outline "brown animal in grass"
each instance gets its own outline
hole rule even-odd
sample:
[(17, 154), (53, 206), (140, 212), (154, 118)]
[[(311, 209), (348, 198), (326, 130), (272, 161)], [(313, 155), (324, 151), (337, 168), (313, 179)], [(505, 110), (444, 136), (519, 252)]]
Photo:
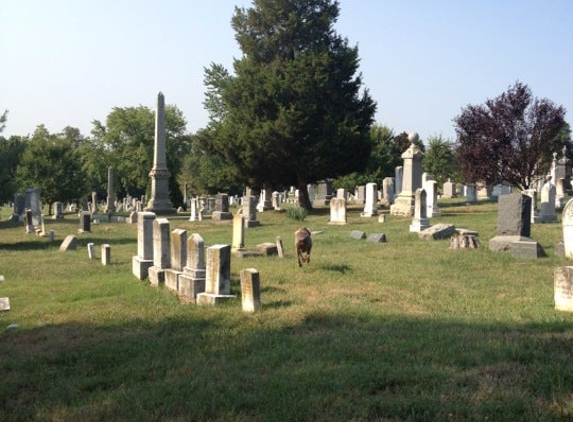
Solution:
[(302, 262), (310, 263), (310, 257), (312, 246), (311, 231), (307, 228), (300, 228), (294, 233), (295, 237), (295, 246), (298, 262), (299, 267), (302, 267)]

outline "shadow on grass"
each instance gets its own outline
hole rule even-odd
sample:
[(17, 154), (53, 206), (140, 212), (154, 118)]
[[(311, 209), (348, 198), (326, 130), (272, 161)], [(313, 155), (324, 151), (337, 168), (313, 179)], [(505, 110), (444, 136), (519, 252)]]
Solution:
[[(292, 325), (276, 324), (238, 326), (215, 312), (193, 312), (188, 316), (157, 323), (145, 320), (125, 321), (119, 325), (75, 324), (50, 325), (30, 330), (15, 329), (0, 333), (0, 374), (0, 420), (166, 420), (265, 421), (484, 420), (506, 421), (527, 420), (570, 420), (572, 410), (573, 372), (571, 349), (573, 334), (569, 323), (537, 324), (533, 325), (473, 324), (417, 318), (334, 314), (318, 310)], [(264, 309), (253, 317), (264, 319)], [(274, 308), (283, 306), (282, 302), (275, 302)]]
[[(35, 240), (25, 241), (19, 241), (8, 243), (2, 243), (1, 238), (0, 239), (0, 250), (16, 251), (31, 250), (47, 250), (55, 248), (59, 248), (64, 239), (62, 238), (53, 240), (55, 241), (50, 243), (49, 238), (43, 237), (38, 237), (33, 234), (29, 234), (30, 238)], [(82, 235), (77, 235), (77, 247), (87, 247), (88, 242), (98, 245), (105, 243), (112, 245), (134, 244), (134, 239), (130, 238), (115, 238), (108, 240), (100, 238), (85, 237)]]
[(319, 268), (321, 268), (328, 271), (338, 272), (342, 274), (344, 274), (350, 271), (352, 271), (352, 267), (349, 266), (344, 264), (324, 264)]

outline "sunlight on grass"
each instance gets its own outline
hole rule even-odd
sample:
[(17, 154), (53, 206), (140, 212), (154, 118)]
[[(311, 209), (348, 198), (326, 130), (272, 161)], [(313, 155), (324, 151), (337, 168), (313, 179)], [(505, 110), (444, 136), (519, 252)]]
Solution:
[[(48, 239), (24, 234), (22, 225), (0, 222), (0, 272), (7, 280), (0, 285), (0, 296), (10, 296), (12, 311), (0, 313), (0, 420), (108, 420), (314, 421), (425, 420), (555, 420), (572, 418), (573, 361), (570, 357), (573, 315), (553, 310), (553, 270), (570, 262), (552, 254), (540, 260), (518, 260), (506, 253), (492, 253), (486, 242), (495, 235), (497, 204), (484, 202), (469, 206), (457, 199), (443, 202), (442, 216), (431, 221), (479, 231), (481, 245), (478, 250), (451, 251), (448, 241), (422, 241), (408, 230), (410, 219), (387, 215), (385, 224), (360, 216), (361, 208), (350, 207), (347, 226), (328, 225), (328, 209), (318, 209), (308, 214), (303, 223), (314, 232), (311, 265), (297, 266), (292, 235), (302, 222), (290, 219), (286, 212), (259, 212), (260, 227), (247, 229), (245, 239), (248, 250), (281, 236), (285, 249), (285, 258), (232, 258), (232, 291), (240, 296), (239, 273), (242, 268), (257, 268), (261, 275), (263, 309), (253, 314), (242, 313), (239, 298), (220, 307), (199, 307), (181, 301), (169, 291), (137, 280), (131, 273), (131, 258), (137, 251), (135, 226), (126, 224), (95, 224), (91, 233), (77, 234), (77, 217), (46, 221), (49, 230), (56, 230), (57, 240), (52, 246)], [(171, 227), (200, 233), (208, 245), (231, 242), (231, 222), (190, 222), (185, 218), (170, 219)], [(549, 253), (562, 236), (559, 223), (533, 226), (532, 235)], [(388, 243), (373, 243), (350, 238), (350, 230), (387, 234)], [(79, 237), (78, 250), (60, 253), (58, 245), (68, 233)], [(112, 246), (112, 266), (101, 266), (99, 249), (104, 242)], [(86, 244), (95, 242), (98, 259), (89, 261)], [(13, 323), (19, 328), (6, 330)]]

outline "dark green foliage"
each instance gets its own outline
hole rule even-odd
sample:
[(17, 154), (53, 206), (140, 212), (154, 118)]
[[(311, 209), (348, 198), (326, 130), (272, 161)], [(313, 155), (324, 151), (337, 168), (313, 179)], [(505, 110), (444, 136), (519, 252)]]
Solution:
[(211, 114), (211, 126), (215, 130), (211, 144), (232, 166), (237, 180), (254, 187), (295, 185), (299, 188), (301, 205), (310, 208), (306, 186), (310, 182), (363, 170), (370, 153), (369, 130), (376, 105), (366, 91), (361, 92), (362, 82), (361, 76), (354, 76), (358, 68), (358, 50), (334, 32), (333, 25), (339, 15), (338, 3), (324, 0), (256, 0), (250, 9), (235, 9), (232, 25), (243, 54), (234, 64), (235, 76), (230, 76), (222, 66), (213, 64), (206, 72), (207, 97), (205, 103)]
[(65, 201), (77, 199), (84, 193), (84, 177), (81, 167), (78, 151), (70, 140), (60, 135), (50, 134), (44, 126), (40, 124), (35, 131), (30, 140), (26, 142), (26, 148), (21, 157), (16, 173), (20, 190), (29, 187), (36, 187), (40, 189), (42, 200), (50, 204), (55, 201)]
[(13, 200), (13, 195), (17, 192), (16, 171), (20, 158), (26, 146), (25, 140), (17, 136), (11, 136), (8, 140), (3, 137), (0, 137), (0, 203), (4, 203)]
[(570, 139), (563, 139), (565, 109), (544, 98), (533, 98), (532, 93), (527, 85), (518, 82), (495, 99), (488, 99), (484, 105), (468, 105), (454, 120), (457, 136), (455, 147), (455, 153), (466, 181), (471, 182), (481, 181), (491, 185), (505, 180), (522, 189), (527, 189), (538, 177), (546, 174), (549, 170), (553, 152), (560, 152)]
[[(381, 185), (382, 180), (386, 177), (394, 177), (395, 173), (395, 167), (403, 164), (403, 160), (401, 156), (411, 144), (408, 138), (408, 134), (405, 131), (395, 136), (392, 129), (386, 126), (377, 124), (373, 124), (370, 129), (369, 134), (371, 145), (371, 152), (369, 158), (365, 167), (359, 171), (347, 174), (336, 179), (333, 185), (336, 189), (340, 188), (344, 188), (353, 193), (355, 186), (364, 185), (370, 182), (375, 182)], [(418, 139), (415, 143), (423, 152), (425, 147), (422, 141)]]
[(208, 140), (212, 135), (213, 129), (203, 129), (190, 137), (190, 151), (183, 159), (179, 181), (182, 186), (188, 182), (188, 193), (193, 195), (202, 194), (215, 194), (219, 192), (237, 192), (238, 190), (234, 183), (229, 166), (223, 156), (215, 151), (208, 149), (209, 142)]
[[(128, 193), (134, 196), (145, 194), (150, 183), (149, 172), (153, 166), (154, 137), (155, 129), (155, 112), (147, 107), (140, 107), (115, 108), (107, 117), (105, 125), (98, 121), (94, 122), (92, 145), (96, 148), (84, 164), (92, 168), (95, 182), (102, 172), (107, 181), (107, 167), (111, 165), (116, 169), (116, 185), (119, 193), (123, 195)], [(171, 174), (169, 182), (170, 186), (170, 199), (175, 206), (182, 204), (182, 195), (177, 176), (180, 171), (183, 158), (189, 151), (189, 136), (185, 134), (186, 122), (180, 110), (176, 106), (166, 105), (165, 110), (166, 134), (166, 152), (167, 166)]]

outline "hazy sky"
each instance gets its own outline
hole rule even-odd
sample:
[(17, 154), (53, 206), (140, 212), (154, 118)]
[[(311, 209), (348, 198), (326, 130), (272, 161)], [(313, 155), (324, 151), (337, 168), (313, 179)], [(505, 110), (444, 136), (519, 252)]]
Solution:
[[(157, 92), (162, 91), (168, 104), (175, 104), (184, 114), (189, 132), (193, 133), (207, 124), (207, 115), (202, 106), (204, 96), (203, 69), (212, 62), (221, 63), (232, 71), (232, 61), (241, 55), (230, 24), (235, 6), (250, 6), (250, 0), (0, 0), (0, 110), (10, 110), (3, 136), (32, 134), (38, 124), (45, 124), (50, 132), (57, 133), (67, 126), (78, 127), (85, 136), (90, 134), (93, 120), (104, 120), (114, 107), (154, 106)], [(536, 97), (546, 97), (567, 109), (566, 121), (573, 124), (573, 0), (340, 0), (340, 16), (336, 26), (337, 32), (348, 39), (351, 45), (358, 45), (364, 83), (378, 105), (376, 122), (393, 128), (395, 133), (417, 131), (423, 139), (440, 134), (453, 141), (455, 135), (452, 120), (467, 104), (481, 104), (505, 91), (517, 81), (527, 84)]]

